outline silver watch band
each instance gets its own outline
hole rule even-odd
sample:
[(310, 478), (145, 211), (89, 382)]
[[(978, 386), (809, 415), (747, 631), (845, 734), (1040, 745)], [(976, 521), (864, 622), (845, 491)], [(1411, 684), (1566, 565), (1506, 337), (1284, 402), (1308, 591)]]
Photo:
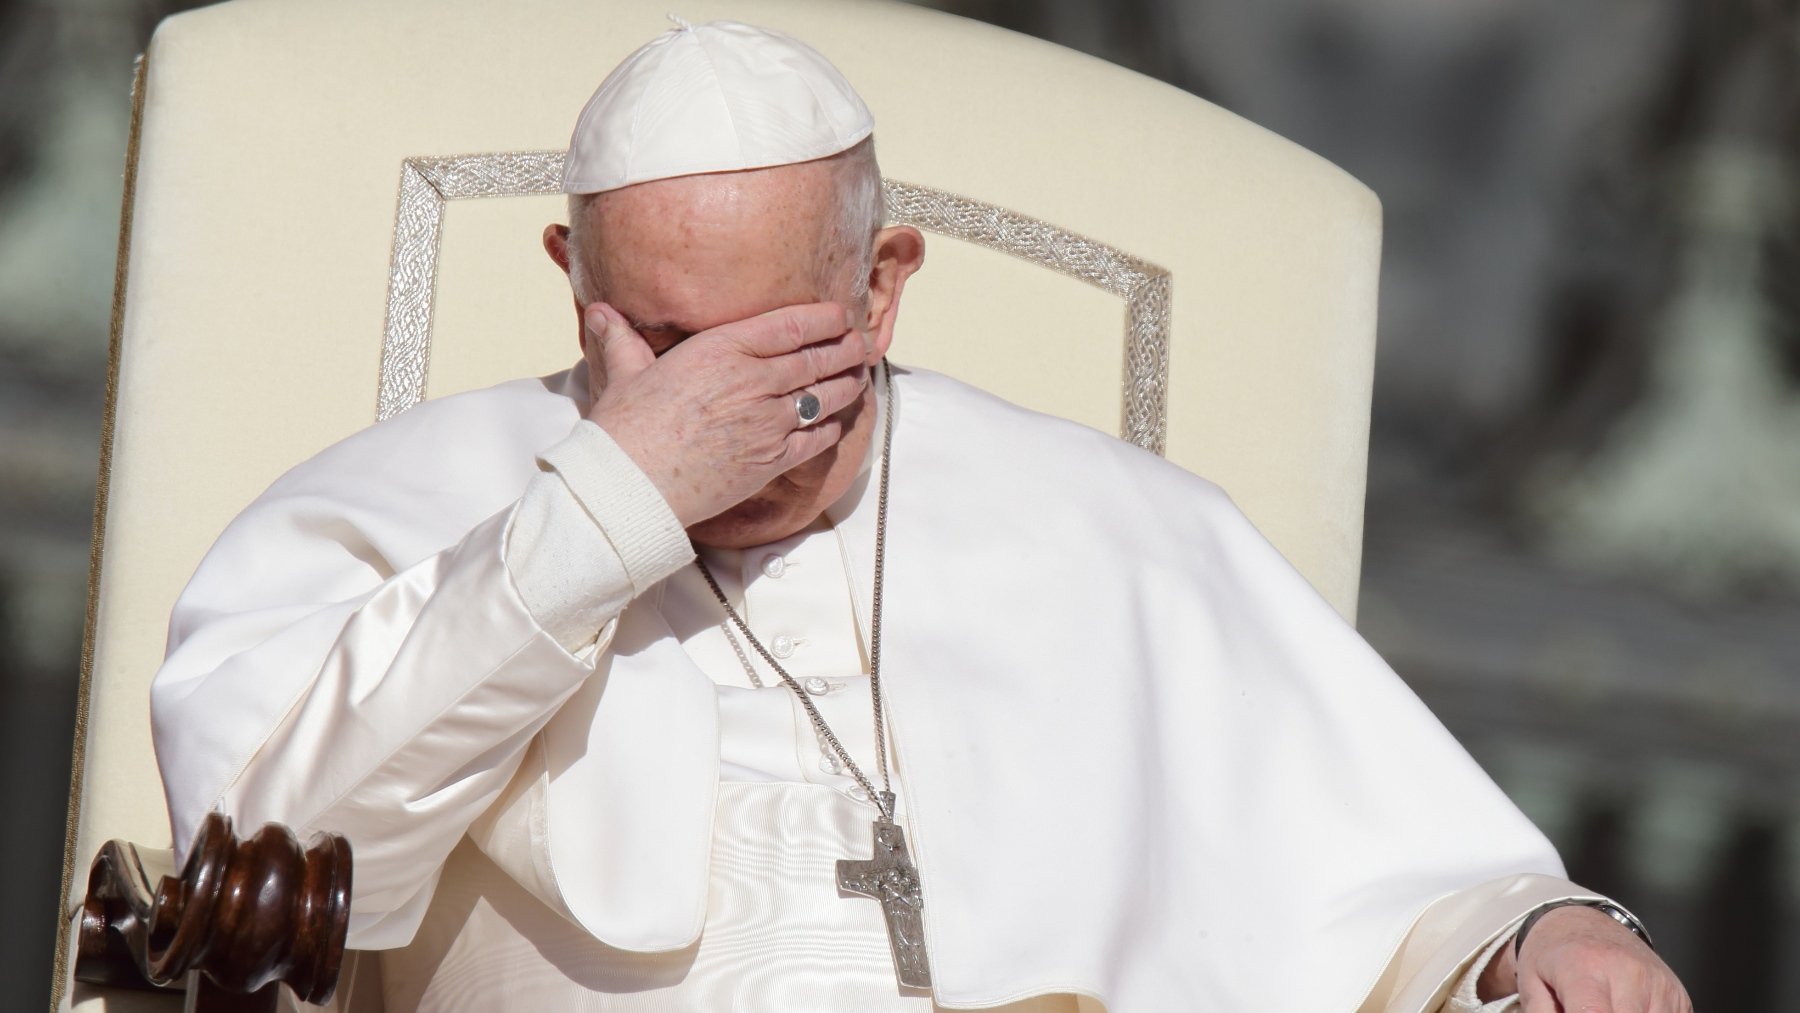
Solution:
[(1522, 950), (1523, 943), (1529, 931), (1542, 916), (1553, 910), (1564, 907), (1579, 906), (1591, 908), (1605, 914), (1635, 935), (1654, 951), (1655, 945), (1643, 922), (1622, 906), (1610, 900), (1590, 899), (1567, 899), (1545, 903), (1532, 910), (1525, 918), (1514, 936), (1514, 955), (1516, 960)]

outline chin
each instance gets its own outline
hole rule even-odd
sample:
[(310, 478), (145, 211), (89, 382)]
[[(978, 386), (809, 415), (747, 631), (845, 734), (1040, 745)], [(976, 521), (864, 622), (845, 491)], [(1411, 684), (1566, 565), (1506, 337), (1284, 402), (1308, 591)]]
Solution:
[(762, 545), (798, 534), (819, 519), (828, 507), (849, 489), (862, 465), (868, 446), (867, 433), (855, 433), (825, 452), (773, 480), (748, 499), (729, 510), (686, 528), (691, 541), (696, 545), (724, 549), (743, 549)]
[(801, 502), (785, 500), (759, 494), (727, 511), (687, 528), (690, 539), (697, 545), (727, 549), (744, 549), (783, 539), (801, 531), (814, 522), (823, 511), (814, 504), (812, 496)]

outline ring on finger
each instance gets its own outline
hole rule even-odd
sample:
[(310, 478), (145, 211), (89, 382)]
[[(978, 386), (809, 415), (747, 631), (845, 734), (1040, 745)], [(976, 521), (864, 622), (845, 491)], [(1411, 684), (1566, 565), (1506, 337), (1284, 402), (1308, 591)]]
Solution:
[(797, 421), (797, 428), (806, 428), (819, 420), (823, 413), (822, 403), (816, 395), (809, 391), (802, 391), (794, 396), (794, 404)]

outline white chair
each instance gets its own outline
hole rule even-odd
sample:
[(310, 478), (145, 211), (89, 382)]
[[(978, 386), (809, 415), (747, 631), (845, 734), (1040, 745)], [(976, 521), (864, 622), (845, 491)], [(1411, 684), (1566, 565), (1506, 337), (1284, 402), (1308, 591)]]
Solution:
[[(64, 882), (70, 930), (93, 856), (110, 837), (167, 846), (170, 833), (150, 745), (147, 697), (173, 599), (224, 524), (278, 474), (322, 447), (419, 399), (569, 366), (575, 357), (565, 282), (537, 246), (541, 226), (564, 215), (555, 177), (572, 120), (600, 77), (630, 50), (664, 28), (665, 0), (309, 0), (238, 0), (172, 17), (157, 30), (139, 75), (123, 218), (93, 575)], [(1125, 435), (1220, 483), (1341, 613), (1353, 615), (1357, 589), (1378, 263), (1379, 205), (1369, 190), (1324, 160), (1219, 108), (1158, 82), (1049, 44), (919, 7), (843, 0), (686, 0), (684, 17), (749, 19), (799, 35), (840, 65), (872, 106), (894, 217), (927, 231), (927, 267), (910, 285), (893, 358), (954, 374), (1013, 400)], [(55, 970), (58, 1009), (160, 1009), (165, 1000), (71, 985), (67, 945)]]

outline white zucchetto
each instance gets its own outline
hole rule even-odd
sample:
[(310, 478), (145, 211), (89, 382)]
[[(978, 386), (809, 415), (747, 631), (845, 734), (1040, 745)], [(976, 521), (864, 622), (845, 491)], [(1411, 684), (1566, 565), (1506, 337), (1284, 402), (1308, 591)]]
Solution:
[(608, 75), (585, 106), (575, 127), (564, 168), (562, 189), (569, 194), (596, 193), (663, 178), (800, 163), (840, 153), (872, 134), (873, 120), (869, 110), (843, 75), (816, 50), (783, 33), (726, 20), (692, 25), (677, 20), (678, 26), (639, 48)]

